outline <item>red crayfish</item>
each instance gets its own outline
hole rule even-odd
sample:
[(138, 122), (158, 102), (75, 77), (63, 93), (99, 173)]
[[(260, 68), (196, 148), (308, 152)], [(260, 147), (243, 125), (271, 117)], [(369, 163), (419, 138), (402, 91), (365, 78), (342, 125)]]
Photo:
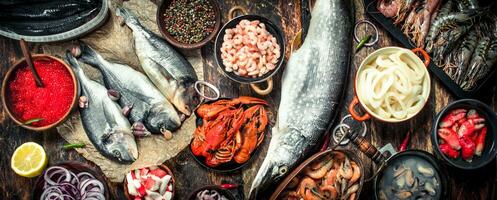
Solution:
[(247, 161), (254, 150), (263, 141), (264, 135), (268, 122), (268, 118), (265, 107), (268, 103), (263, 100), (251, 97), (242, 96), (242, 97), (226, 100), (219, 100), (212, 103), (201, 105), (196, 112), (198, 117), (202, 118), (202, 124), (195, 129), (194, 138), (191, 144), (191, 149), (194, 155), (205, 157), (205, 161), (208, 166), (214, 167), (233, 160), (237, 163), (241, 164)]

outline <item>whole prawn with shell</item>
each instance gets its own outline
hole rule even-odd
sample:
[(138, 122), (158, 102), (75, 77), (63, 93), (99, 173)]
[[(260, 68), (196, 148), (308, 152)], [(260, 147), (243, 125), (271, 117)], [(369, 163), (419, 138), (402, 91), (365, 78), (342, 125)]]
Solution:
[(352, 200), (357, 199), (360, 181), (361, 171), (357, 163), (353, 161), (342, 152), (338, 151), (334, 151), (312, 162), (307, 166), (296, 176), (292, 180), (278, 198), (279, 199), (297, 200), (301, 199), (308, 200), (333, 199)]
[(266, 30), (266, 25), (257, 20), (250, 21), (245, 19), (239, 22), (234, 29), (226, 29), (221, 49), (221, 56), (226, 72), (232, 72), (239, 76), (250, 77), (256, 78), (262, 76), (270, 71), (275, 69), (278, 61), (281, 55), (280, 47), (275, 37)]
[(253, 151), (260, 145), (263, 140), (268, 121), (268, 117), (265, 107), (268, 103), (263, 100), (251, 97), (241, 96), (241, 97), (228, 100), (219, 100), (212, 103), (202, 104), (196, 111), (197, 116), (200, 117), (201, 123), (195, 130), (194, 134), (194, 138), (190, 146), (194, 155), (204, 157), (207, 165), (211, 167), (215, 167), (233, 160), (240, 165), (248, 161)]
[(442, 1), (440, 0), (379, 0), (377, 6), (378, 10), (385, 16), (394, 20), (394, 24), (398, 25), (403, 23), (402, 28), (404, 34), (409, 36), (416, 46), (423, 48), (425, 43), (425, 39), (427, 36), (430, 29), (430, 26)]

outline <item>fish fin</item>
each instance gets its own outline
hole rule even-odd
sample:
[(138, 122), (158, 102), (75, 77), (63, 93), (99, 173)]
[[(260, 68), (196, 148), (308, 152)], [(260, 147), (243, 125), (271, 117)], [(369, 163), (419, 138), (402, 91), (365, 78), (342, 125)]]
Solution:
[(98, 69), (101, 69), (99, 59), (100, 56), (96, 51), (86, 44), (81, 42), (79, 46), (81, 53), (80, 57), (78, 59), (83, 62), (89, 64), (89, 65)]
[(102, 106), (105, 117), (108, 120), (106, 121), (109, 126), (109, 127), (113, 127), (114, 125), (118, 125), (117, 124), (115, 117), (111, 114), (112, 112), (108, 106), (103, 102), (102, 101)]
[(159, 71), (160, 71), (161, 74), (169, 83), (171, 79), (175, 79), (174, 78), (165, 68), (161, 67)]
[[(67, 50), (66, 53), (66, 60), (69, 64), (75, 73), (75, 74), (78, 78), (76, 79), (78, 83), (78, 85), (82, 85), (81, 82), (89, 80), (89, 79), (84, 73), (76, 58), (73, 56), (69, 50)], [(85, 87), (78, 87), (77, 93), (78, 97), (80, 95), (84, 95), (88, 94)]]
[(123, 18), (125, 23), (129, 25), (131, 23), (139, 25), (140, 24), (138, 20), (135, 15), (132, 14), (130, 10), (127, 9), (122, 7), (118, 7), (116, 10), (116, 15), (121, 17)]
[[(150, 102), (152, 98), (150, 98), (141, 94), (138, 93), (125, 88), (122, 88), (122, 93), (126, 93), (130, 94), (135, 97), (139, 100), (140, 100), (149, 105), (151, 105), (147, 102)], [(132, 102), (133, 104), (135, 103), (133, 102)]]
[(81, 71), (81, 68), (77, 60), (71, 53), (69, 50), (66, 50), (66, 59), (69, 64), (74, 71), (76, 72)]

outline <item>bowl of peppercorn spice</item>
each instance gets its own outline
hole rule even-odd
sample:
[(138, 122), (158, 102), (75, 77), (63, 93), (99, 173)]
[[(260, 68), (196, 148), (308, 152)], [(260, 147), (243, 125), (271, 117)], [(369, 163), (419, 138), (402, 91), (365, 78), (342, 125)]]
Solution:
[(221, 25), (219, 4), (214, 0), (163, 0), (160, 4), (157, 11), (157, 23), (162, 36), (172, 45), (181, 49), (197, 49), (203, 46), (213, 39), (214, 39)]

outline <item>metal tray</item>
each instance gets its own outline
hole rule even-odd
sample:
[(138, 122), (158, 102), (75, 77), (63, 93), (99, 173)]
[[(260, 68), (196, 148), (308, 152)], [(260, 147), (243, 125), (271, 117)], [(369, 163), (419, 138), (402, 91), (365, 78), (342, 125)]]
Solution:
[(48, 35), (38, 36), (33, 36), (17, 34), (17, 33), (0, 30), (0, 35), (13, 39), (18, 40), (23, 39), (28, 42), (48, 42), (65, 41), (73, 39), (86, 34), (94, 30), (103, 24), (106, 20), (108, 16), (109, 10), (109, 4), (107, 0), (102, 0), (102, 4), (99, 12), (94, 18), (82, 25), (76, 28), (66, 32)]
[[(482, 79), (478, 85), (471, 90), (467, 91), (464, 90), (456, 83), (439, 67), (433, 62), (430, 62), (429, 69), (443, 84), (447, 89), (453, 93), (456, 97), (461, 98), (475, 98), (481, 92), (486, 88), (491, 85), (492, 82), (495, 84), (495, 80), (491, 81), (495, 75), (497, 70), (497, 67), (494, 66), (494, 68), (489, 74), (486, 78)], [(416, 47), (402, 32), (399, 28), (394, 25), (391, 19), (387, 18), (377, 10), (377, 0), (364, 0), (364, 8), (367, 14), (373, 18), (384, 28), (398, 41), (406, 48), (412, 49)]]

